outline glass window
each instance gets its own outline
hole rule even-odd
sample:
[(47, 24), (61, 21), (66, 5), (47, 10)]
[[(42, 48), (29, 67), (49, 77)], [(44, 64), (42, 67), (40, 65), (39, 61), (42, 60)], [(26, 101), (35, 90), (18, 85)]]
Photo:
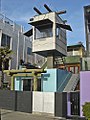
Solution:
[(5, 46), (3, 47), (8, 46), (10, 49), (10, 43), (11, 37), (7, 35), (3, 34), (2, 33), (1, 45), (1, 46)]
[(37, 26), (35, 29), (35, 37), (34, 35), (35, 39), (45, 38), (54, 36), (53, 35), (52, 28), (52, 24), (47, 24), (49, 25)]
[(60, 32), (60, 28), (57, 27), (56, 30), (56, 36), (59, 37)]
[(28, 47), (27, 48), (27, 54), (30, 55), (32, 54), (32, 49)]

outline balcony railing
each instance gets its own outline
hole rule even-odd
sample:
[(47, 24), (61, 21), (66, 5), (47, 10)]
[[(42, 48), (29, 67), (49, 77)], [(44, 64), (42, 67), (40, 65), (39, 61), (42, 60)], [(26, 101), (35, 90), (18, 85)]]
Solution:
[(7, 17), (1, 13), (0, 14), (0, 22), (7, 24), (13, 27), (14, 30), (14, 28), (21, 31), (22, 33), (22, 26), (17, 24), (13, 21), (11, 20)]

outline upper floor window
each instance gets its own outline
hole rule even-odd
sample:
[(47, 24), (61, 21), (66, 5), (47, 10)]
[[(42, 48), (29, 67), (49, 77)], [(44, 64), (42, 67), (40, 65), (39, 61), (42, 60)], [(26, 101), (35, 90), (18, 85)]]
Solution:
[(10, 49), (10, 45), (11, 37), (7, 35), (3, 34), (2, 33), (1, 45), (2, 46), (6, 47), (7, 45)]
[(56, 37), (59, 39), (61, 39), (64, 40), (62, 39), (66, 40), (66, 34), (65, 30), (64, 30), (57, 26), (56, 31)]
[(32, 54), (32, 49), (29, 47), (27, 47), (27, 54), (30, 55)]
[(38, 25), (35, 29), (35, 37), (34, 35), (35, 39), (45, 38), (54, 36), (53, 35), (52, 26), (52, 24), (49, 24), (45, 25), (41, 26), (43, 25), (39, 26)]

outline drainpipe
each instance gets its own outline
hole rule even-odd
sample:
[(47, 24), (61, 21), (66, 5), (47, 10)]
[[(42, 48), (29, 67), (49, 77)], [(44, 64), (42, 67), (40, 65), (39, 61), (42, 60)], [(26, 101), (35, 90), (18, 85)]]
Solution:
[(17, 62), (16, 69), (18, 69), (19, 61), (19, 30), (18, 32), (18, 36), (17, 49)]

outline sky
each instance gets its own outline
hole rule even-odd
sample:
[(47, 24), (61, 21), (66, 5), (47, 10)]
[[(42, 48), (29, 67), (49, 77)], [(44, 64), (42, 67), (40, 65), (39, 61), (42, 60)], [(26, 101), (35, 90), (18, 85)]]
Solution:
[(67, 20), (67, 24), (69, 24), (72, 28), (73, 32), (71, 32), (67, 31), (67, 44), (69, 45), (76, 44), (81, 41), (85, 47), (85, 45), (86, 41), (85, 43), (86, 38), (85, 38), (84, 21), (84, 11), (83, 7), (89, 5), (90, 5), (90, 0), (1, 0), (1, 8), (0, 6), (1, 13), (5, 14), (5, 16), (6, 16), (18, 24), (23, 25), (26, 32), (27, 31), (29, 30), (31, 26), (27, 23), (29, 23), (29, 19), (33, 17), (34, 15), (38, 15), (37, 14), (33, 9), (33, 7), (36, 7), (43, 13), (47, 12), (45, 8), (44, 9), (43, 5), (46, 4), (54, 11), (66, 10), (67, 12), (66, 14), (60, 15), (60, 17), (66, 20)]

